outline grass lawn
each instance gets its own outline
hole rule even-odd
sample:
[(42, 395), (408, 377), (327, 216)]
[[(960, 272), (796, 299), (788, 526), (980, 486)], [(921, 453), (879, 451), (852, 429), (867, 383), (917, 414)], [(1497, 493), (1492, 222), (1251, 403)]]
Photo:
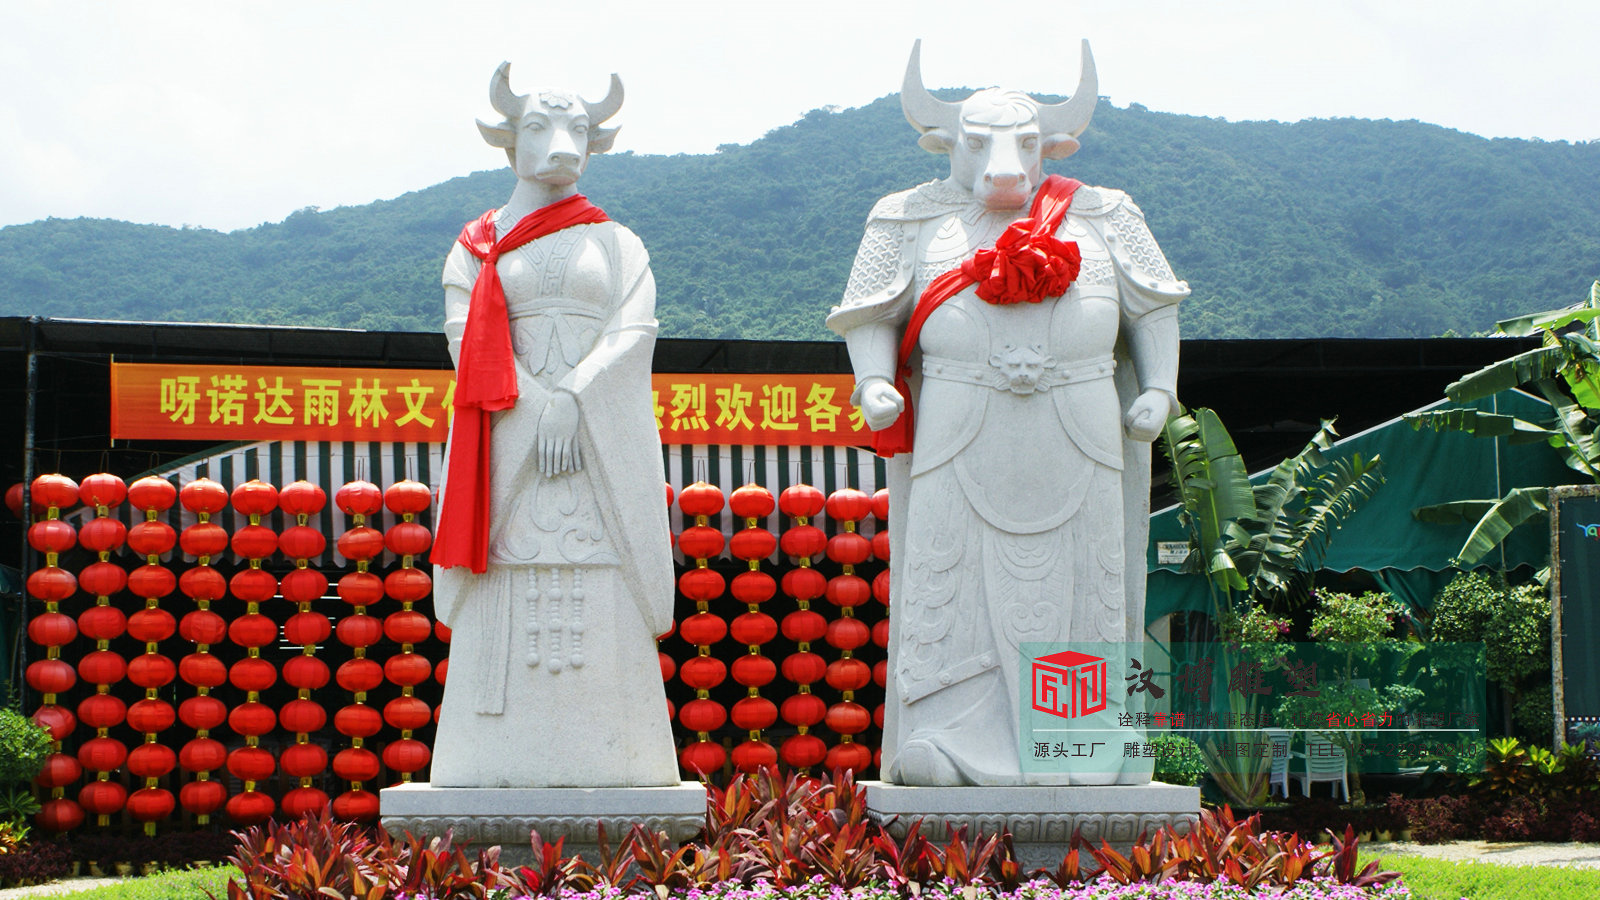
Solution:
[(1382, 858), (1381, 869), (1399, 872), (1417, 900), (1563, 900), (1575, 900), (1600, 897), (1600, 870), (1545, 866), (1511, 866), (1469, 861), (1461, 862), (1410, 856), (1387, 856)]
[(226, 884), (231, 874), (237, 874), (238, 870), (230, 866), (168, 871), (147, 877), (129, 878), (117, 883), (55, 896), (49, 900), (173, 900), (205, 900), (208, 891), (220, 900), (227, 897)]

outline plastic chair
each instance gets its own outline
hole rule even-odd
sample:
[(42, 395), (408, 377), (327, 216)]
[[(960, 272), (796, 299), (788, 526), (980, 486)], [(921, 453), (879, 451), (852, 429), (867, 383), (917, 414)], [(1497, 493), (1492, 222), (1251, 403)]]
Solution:
[(1294, 754), (1305, 758), (1305, 770), (1301, 778), (1303, 794), (1309, 798), (1311, 783), (1321, 781), (1336, 784), (1341, 791), (1345, 802), (1349, 802), (1348, 773), (1348, 763), (1344, 749), (1332, 741), (1325, 733), (1307, 732), (1305, 737), (1306, 749), (1305, 754)]
[(1277, 729), (1262, 729), (1267, 742), (1271, 745), (1269, 795), (1280, 792), (1284, 799), (1288, 798), (1290, 790), (1289, 781), (1289, 767), (1291, 756), (1290, 748), (1292, 736), (1289, 732)]

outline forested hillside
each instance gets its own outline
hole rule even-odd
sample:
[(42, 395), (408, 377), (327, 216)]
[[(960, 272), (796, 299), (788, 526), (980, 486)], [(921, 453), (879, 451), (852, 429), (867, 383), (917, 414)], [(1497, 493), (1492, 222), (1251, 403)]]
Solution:
[[(1049, 167), (1089, 183), (1124, 188), (1139, 201), (1176, 270), (1195, 290), (1182, 315), (1186, 337), (1421, 336), (1486, 329), (1498, 317), (1572, 302), (1600, 272), (1600, 145), (1484, 139), (1416, 122), (1325, 120), (1296, 123), (1233, 123), (1102, 104), (1077, 156)], [(664, 337), (829, 338), (821, 319), (842, 290), (865, 215), (876, 197), (943, 175), (945, 160), (919, 150), (893, 96), (856, 110), (815, 111), (753, 143), (705, 155), (596, 157), (584, 182), (585, 194), (639, 234), (652, 255)], [(281, 222), (229, 233), (94, 220), (51, 220), (0, 229), (0, 313), (163, 321), (222, 321), (423, 330), (439, 327), (441, 260), (462, 223), (506, 199), (514, 179), (504, 168), (462, 177), (388, 201), (325, 211), (303, 210)]]

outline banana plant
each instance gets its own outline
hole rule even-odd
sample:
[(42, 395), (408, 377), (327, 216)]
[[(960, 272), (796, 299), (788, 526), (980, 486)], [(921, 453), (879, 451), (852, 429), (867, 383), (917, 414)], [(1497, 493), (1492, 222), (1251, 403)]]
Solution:
[(1215, 411), (1199, 407), (1190, 414), (1175, 416), (1168, 421), (1163, 438), (1181, 508), (1179, 518), (1190, 534), (1190, 551), (1184, 570), (1205, 574), (1211, 590), (1215, 616), (1227, 610), (1238, 612), (1253, 604), (1294, 607), (1304, 603), (1335, 531), (1383, 482), (1381, 457), (1363, 458), (1358, 454), (1331, 460), (1326, 454), (1337, 435), (1332, 420), (1325, 420), (1303, 450), (1279, 463), (1260, 485), (1252, 484), (1236, 446)]
[[(1262, 484), (1252, 484), (1239, 451), (1219, 417), (1208, 408), (1169, 418), (1162, 438), (1181, 508), (1179, 519), (1190, 534), (1190, 550), (1184, 570), (1205, 575), (1211, 596), (1213, 621), (1241, 614), (1252, 606), (1291, 607), (1307, 602), (1314, 577), (1335, 531), (1383, 483), (1379, 456), (1330, 459), (1326, 454), (1337, 435), (1332, 421), (1325, 421), (1304, 448), (1275, 467)], [(1233, 803), (1254, 807), (1267, 798), (1269, 773), (1255, 760), (1241, 758), (1208, 740), (1200, 742), (1214, 781)], [(1257, 713), (1259, 697), (1228, 692), (1228, 711), (1237, 720)], [(1214, 653), (1229, 672), (1235, 650), (1219, 645)]]
[[(1542, 335), (1541, 346), (1492, 364), (1447, 386), (1446, 397), (1454, 403), (1472, 402), (1507, 390), (1522, 389), (1540, 395), (1552, 408), (1550, 420), (1540, 423), (1469, 408), (1452, 407), (1405, 415), (1413, 428), (1463, 432), (1477, 437), (1504, 438), (1511, 444), (1546, 443), (1561, 454), (1567, 466), (1593, 483), (1600, 483), (1600, 377), (1600, 281), (1594, 282), (1585, 301), (1572, 307), (1498, 322), (1497, 331), (1510, 336)], [(1422, 522), (1471, 523), (1474, 527), (1452, 563), (1465, 568), (1483, 558), (1518, 526), (1548, 515), (1548, 487), (1521, 487), (1499, 498), (1459, 501), (1418, 508), (1412, 514)]]

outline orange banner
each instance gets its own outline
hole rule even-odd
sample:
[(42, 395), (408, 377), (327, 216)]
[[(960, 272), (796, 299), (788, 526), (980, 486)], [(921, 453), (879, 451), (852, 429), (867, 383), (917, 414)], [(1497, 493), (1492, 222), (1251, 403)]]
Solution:
[[(447, 437), (455, 374), (449, 370), (320, 368), (270, 366), (111, 364), (111, 437), (126, 440), (274, 440), (443, 442)], [(869, 436), (858, 409), (848, 402), (853, 386), (852, 376), (835, 374), (768, 375), (736, 374), (653, 374), (653, 402), (663, 444), (863, 445)]]

